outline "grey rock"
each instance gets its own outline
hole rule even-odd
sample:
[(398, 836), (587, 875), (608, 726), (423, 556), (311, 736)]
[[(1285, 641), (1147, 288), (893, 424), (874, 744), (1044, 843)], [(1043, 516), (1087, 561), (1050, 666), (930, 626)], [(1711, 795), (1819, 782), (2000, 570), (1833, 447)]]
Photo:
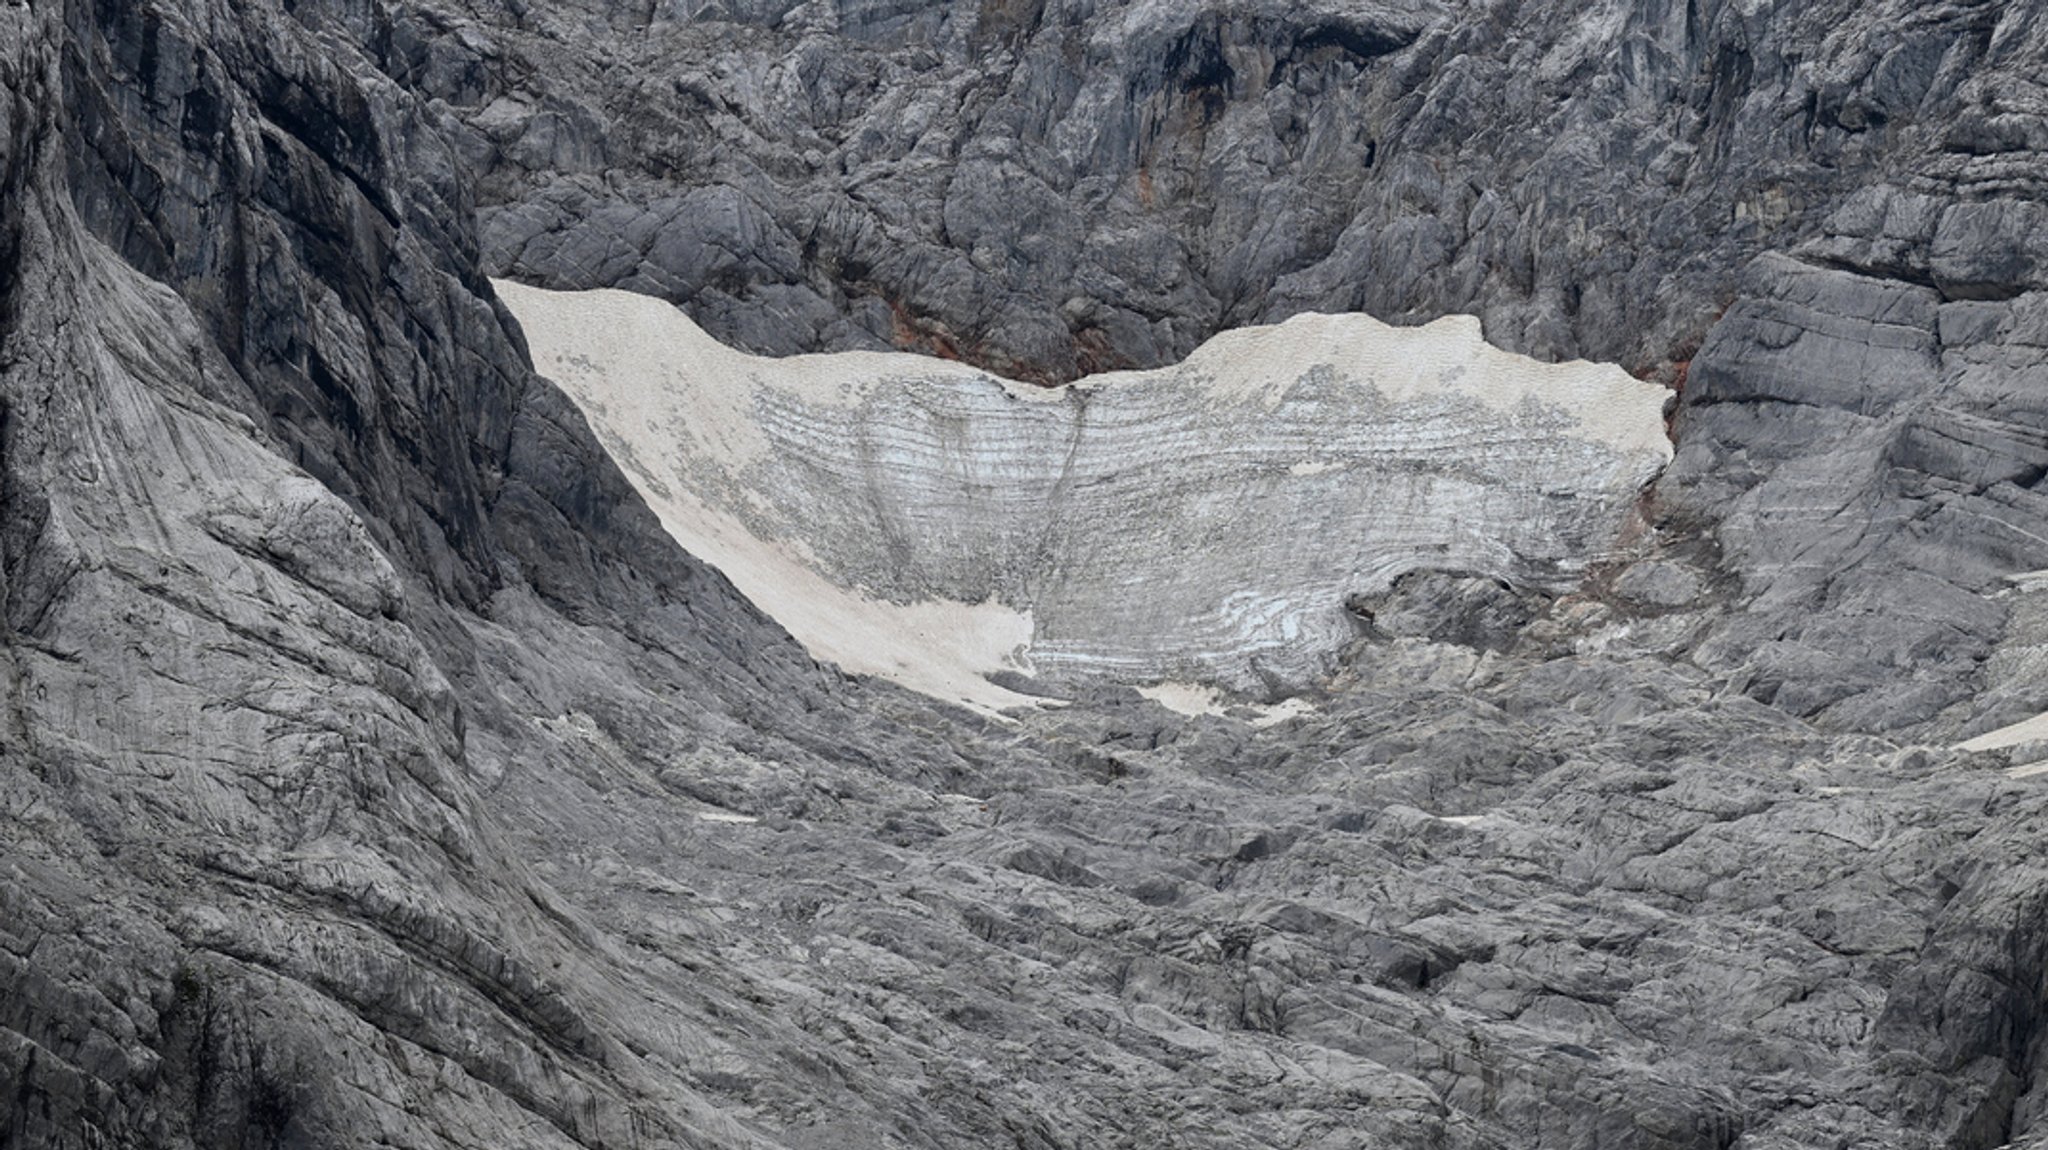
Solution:
[(2045, 464), (2038, 416), (2010, 389), (2037, 358), (2014, 338), (2035, 307), (2029, 294), (2004, 303), (1945, 302), (1936, 289), (1774, 257), (1753, 267), (1750, 295), (1721, 322), (1692, 365), (1675, 462), (1658, 487), (1672, 510), (1712, 521), (1728, 567), (1741, 572), (1748, 601), (1699, 652), (1703, 665), (1745, 670), (1752, 694), (1838, 726), (1878, 729), (1928, 724), (1950, 707), (1969, 715), (1979, 686), (1974, 673), (2007, 630), (2007, 612), (1995, 595), (2007, 574), (2037, 569), (2042, 561), (2034, 484)]
[[(2037, 567), (2039, 298), (2029, 219), (2042, 185), (2032, 84), (2048, 27), (2027, 5), (1328, 6), (373, 3), (66, 0), (0, 10), (0, 568), (7, 659), (0, 661), (0, 1141), (17, 1146), (894, 1146), (1985, 1147), (2042, 1143), (2043, 791), (2004, 758), (1912, 745), (2040, 710), (2041, 605), (2005, 576)], [(538, 378), (483, 276), (505, 270), (560, 285), (635, 282), (766, 348), (914, 345), (1043, 374), (1173, 359), (1218, 327), (1316, 305), (1411, 319), (1476, 309), (1505, 343), (1697, 376), (1634, 563), (1546, 606), (1435, 578), (1410, 589), (1413, 625), (1357, 647), (1308, 712), (1264, 728), (1101, 691), (1011, 728), (820, 669), (719, 577), (670, 543), (564, 396)], [(1698, 603), (1654, 604), (1669, 563), (1712, 574)], [(1620, 632), (1675, 620), (1699, 638), (1632, 646)]]
[(1696, 602), (1706, 591), (1706, 583), (1696, 572), (1678, 563), (1654, 560), (1632, 566), (1615, 580), (1615, 592), (1633, 602), (1650, 607), (1679, 608)]
[(1513, 648), (1525, 630), (1548, 611), (1552, 597), (1537, 591), (1519, 589), (1508, 581), (1495, 576), (1430, 570), (1404, 574), (1383, 594), (1354, 596), (1345, 604), (1375, 636), (1424, 638), (1476, 649), (1503, 652)]
[[(819, 3), (627, 13), (585, 0), (540, 11), (433, 7), (420, 43), (489, 41), (488, 82), (437, 89), (466, 128), (489, 270), (557, 287), (627, 286), (682, 303), (716, 335), (770, 353), (891, 345), (966, 359), (1016, 377), (1063, 380), (1091, 370), (1172, 362), (1218, 329), (1310, 311), (1364, 310), (1399, 323), (1474, 312), (1501, 345), (1546, 357), (1591, 356), (1688, 389), (1694, 409), (1677, 424), (1694, 448), (1662, 490), (1681, 537), (1709, 535), (1737, 495), (1807, 442), (1859, 433), (1836, 464), (1809, 460), (1758, 495), (1858, 491), (1903, 515), (1854, 513), (1823, 526), (1814, 565), (1840, 562), (1869, 533), (1910, 536), (1927, 499), (1868, 491), (1888, 466), (1886, 419), (1940, 391), (1962, 345), (2011, 345), (1979, 303), (2011, 302), (2040, 286), (2041, 118), (2029, 100), (2045, 34), (2021, 8), (2005, 4), (1576, 5), (1493, 20), (1456, 3), (944, 6), (918, 14)], [(1871, 585), (1831, 593), (1802, 579), (1700, 638), (1707, 667), (1753, 667), (1754, 691), (1774, 700), (1786, 674), (1813, 678), (1781, 701), (1830, 725), (1953, 731), (1974, 722), (1975, 668), (2002, 625), (1974, 575), (1958, 582), (1900, 543), (1861, 564)], [(527, 159), (516, 141), (570, 109), (604, 141), (602, 172)], [(1962, 630), (1911, 626), (1901, 652), (1845, 619), (1891, 620), (1901, 595), (1932, 595)], [(1906, 455), (1934, 451), (1963, 429), (1928, 425), (1907, 434)], [(1740, 566), (1759, 513), (1736, 508), (1727, 550)], [(1908, 672), (1898, 662), (1927, 644), (1941, 649), (1933, 665)], [(1743, 432), (1731, 421), (1753, 409), (1779, 425)]]

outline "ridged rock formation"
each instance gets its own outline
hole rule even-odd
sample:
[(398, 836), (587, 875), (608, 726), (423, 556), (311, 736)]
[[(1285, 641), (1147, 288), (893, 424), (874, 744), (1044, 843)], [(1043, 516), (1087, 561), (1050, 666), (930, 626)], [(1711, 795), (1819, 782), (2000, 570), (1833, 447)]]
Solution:
[(1299, 690), (1327, 676), (1341, 650), (1372, 627), (1355, 606), (1415, 570), (1451, 571), (1560, 594), (1616, 553), (1641, 493), (1671, 456), (1662, 418), (1669, 392), (1609, 366), (1543, 364), (1488, 347), (1469, 318), (1400, 330), (1362, 316), (1309, 316), (1216, 337), (1176, 368), (1105, 375), (1049, 391), (913, 355), (860, 353), (772, 360), (726, 351), (673, 307), (625, 292), (556, 294), (500, 283), (543, 373), (566, 389), (678, 542), (722, 571), (821, 658), (976, 706), (1026, 701), (976, 679), (1006, 669), (1138, 684), (1181, 681), (1265, 694)]

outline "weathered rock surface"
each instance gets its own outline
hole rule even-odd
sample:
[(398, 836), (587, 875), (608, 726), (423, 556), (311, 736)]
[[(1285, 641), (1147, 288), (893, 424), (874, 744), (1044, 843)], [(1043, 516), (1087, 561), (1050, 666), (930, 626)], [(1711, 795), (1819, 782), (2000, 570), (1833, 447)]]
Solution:
[[(2044, 1144), (2042, 776), (2007, 777), (2011, 756), (1913, 747), (1900, 729), (1952, 740), (2040, 711), (2048, 622), (2034, 551), (2041, 17), (2026, 4), (1344, 5), (677, 4), (42, 0), (0, 7), (0, 690), (0, 1145), (28, 1147), (903, 1146), (1988, 1147)], [(1175, 360), (1220, 328), (1322, 307), (1419, 321), (1470, 310), (1508, 347), (1691, 370), (1676, 459), (1634, 552), (1556, 595), (1419, 570), (1371, 598), (1375, 622), (1311, 713), (1261, 728), (1102, 690), (1008, 730), (818, 666), (713, 573), (675, 547), (567, 398), (535, 376), (486, 272), (568, 286), (639, 286), (686, 301), (711, 329), (761, 351), (915, 343), (1046, 375)]]
[[(1697, 653), (1698, 662), (1747, 677), (1752, 695), (1852, 730), (1909, 727), (1939, 719), (1970, 734), (2048, 709), (2048, 696), (2020, 683), (1988, 684), (1977, 672), (2008, 632), (2009, 615), (1999, 596), (2007, 577), (2048, 567), (2048, 500), (2036, 488), (2048, 466), (2048, 422), (2030, 384), (2048, 367), (2032, 335), (2043, 303), (2031, 292), (2001, 302), (1951, 298), (1934, 286), (1768, 256), (1751, 269), (1749, 289), (1693, 360), (1677, 461), (1659, 488), (1670, 509), (1719, 523), (1717, 537), (1729, 567), (1743, 579), (1744, 607)], [(1843, 239), (1820, 248), (1840, 253), (1853, 246)]]
[[(2039, 285), (2043, 27), (2031, 4), (2000, 2), (1594, 3), (1509, 8), (1473, 3), (998, 3), (920, 8), (866, 2), (618, 6), (599, 0), (565, 0), (541, 8), (492, 2), (424, 4), (381, 25), (392, 72), (447, 103), (475, 179), (487, 268), (557, 288), (625, 287), (682, 302), (713, 335), (761, 352), (911, 347), (1042, 380), (1175, 362), (1216, 331), (1311, 312), (1365, 311), (1397, 323), (1476, 313), (1499, 345), (1546, 358), (1586, 357), (1678, 383), (1724, 312), (1705, 367), (1772, 372), (1771, 332), (1744, 325), (1756, 309), (1815, 289), (1779, 256), (1869, 280), (1869, 300), (1839, 288), (1806, 306), (1847, 308), (1827, 350), (1790, 354), (1784, 369), (1837, 353), (1829, 402), (1881, 424), (1916, 378), (1889, 330), (1857, 332), (1898, 292), (1933, 291), (1942, 303), (2013, 302)], [(1858, 527), (1787, 522), (1779, 548), (1805, 549), (1805, 532), (1864, 536), (1853, 586), (1764, 593), (1753, 577), (1740, 586), (1748, 607), (1702, 649), (1706, 665), (1748, 676), (1754, 694), (1833, 726), (1969, 732), (2040, 700), (2009, 700), (1991, 717), (1968, 703), (1989, 689), (1977, 670), (2005, 626), (1978, 571), (1934, 572), (1894, 526), (1934, 514), (1933, 496), (1906, 487)], [(1817, 412), (1791, 412), (1828, 447), (1801, 455), (1804, 479), (1846, 494), (1872, 482), (1871, 445)], [(1697, 455), (1666, 486), (1683, 537), (1712, 531), (1733, 492), (1712, 475), (1742, 451)], [(1983, 361), (2029, 356), (2022, 336), (1963, 324), (1958, 307), (1947, 325)], [(1887, 620), (1961, 615), (1900, 644)], [(1731, 553), (1748, 554), (1752, 503), (1736, 505)], [(1897, 375), (1862, 392), (1853, 364)], [(1900, 651), (1934, 655), (1902, 670)], [(1913, 612), (1923, 591), (1944, 606)]]
[[(523, 326), (539, 370), (566, 389), (678, 542), (722, 571), (820, 657), (951, 700), (993, 707), (1027, 700), (995, 695), (979, 677), (1011, 666), (1061, 680), (1206, 683), (1257, 695), (1300, 692), (1325, 680), (1364, 622), (1354, 605), (1417, 569), (1458, 571), (1559, 594), (1614, 557), (1624, 530), (1638, 530), (1637, 497), (1671, 457), (1662, 417), (1667, 392), (1608, 365), (1545, 365), (1486, 346), (1469, 319), (1394, 329), (1362, 316), (1309, 316), (1215, 338), (1173, 369), (1105, 375), (1048, 391), (898, 352), (767, 360), (728, 352), (661, 301), (624, 292), (557, 293), (500, 285)], [(935, 614), (943, 645), (903, 641)]]

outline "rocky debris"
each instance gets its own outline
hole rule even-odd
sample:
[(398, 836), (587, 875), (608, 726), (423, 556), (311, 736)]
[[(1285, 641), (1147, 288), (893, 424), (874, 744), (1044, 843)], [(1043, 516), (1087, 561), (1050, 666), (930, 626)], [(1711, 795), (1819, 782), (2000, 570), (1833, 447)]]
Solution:
[(1555, 597), (1518, 586), (1501, 577), (1464, 571), (1423, 570), (1404, 574), (1379, 594), (1356, 594), (1346, 604), (1371, 639), (1418, 638), (1500, 653), (1515, 649), (1524, 639), (1534, 623), (1549, 614)]
[[(1928, 1146), (2006, 1109), (2036, 1072), (1998, 1033), (2034, 1009), (1987, 980), (1924, 993), (1986, 1023), (1983, 1032), (1908, 1014), (1892, 988), (1933, 951), (2036, 984), (1994, 953), (2019, 921), (2002, 901), (2037, 881), (2027, 863), (1953, 871), (1979, 831), (2020, 846), (2042, 797), (1972, 758), (1903, 753), (1876, 739), (1851, 746), (1665, 665), (1569, 660), (1506, 669), (1468, 650), (1413, 642), (1356, 669), (1374, 687), (1337, 694), (1322, 712), (1261, 733), (1225, 718), (1176, 719), (1135, 703), (1027, 717), (1025, 737), (1046, 756), (1022, 770), (1006, 755), (951, 792), (914, 789), (805, 802), (794, 815), (759, 807), (760, 823), (695, 832), (686, 856), (654, 836), (622, 842), (601, 797), (582, 788), (553, 800), (558, 819), (608, 829), (602, 843), (549, 877), (657, 957), (697, 943), (737, 957), (766, 1015), (799, 1019), (841, 1067), (873, 1067), (918, 1083), (916, 1105), (878, 1081), (853, 1080), (854, 1112), (819, 1110), (772, 1070), (733, 1070), (732, 1089), (761, 1107), (802, 1107), (809, 1137), (884, 1143), (911, 1118), (933, 1145), (957, 1145), (1036, 1120), (1050, 1145), (1123, 1137), (1191, 1145), (1804, 1146), (1857, 1135), (1885, 1145)], [(720, 1066), (743, 1067), (756, 1023), (727, 1022)]]
[(1654, 608), (1681, 608), (1696, 603), (1707, 590), (1705, 582), (1698, 573), (1680, 564), (1662, 560), (1649, 560), (1631, 566), (1615, 580), (1615, 592), (1634, 604)]
[[(58, 0), (0, 7), (0, 555), (7, 659), (0, 661), (0, 1142), (10, 1146), (896, 1146), (1989, 1147), (2042, 1143), (2042, 783), (2006, 777), (2010, 756), (1930, 750), (1866, 730), (1915, 722), (1947, 741), (2044, 709), (2030, 541), (2032, 373), (2040, 19), (2023, 4), (1271, 5), (522, 4)], [(1099, 689), (1011, 729), (819, 668), (717, 576), (673, 546), (567, 398), (535, 376), (486, 271), (659, 290), (756, 349), (909, 344), (1064, 377), (1083, 367), (1171, 361), (1220, 327), (1335, 303), (1402, 320), (1476, 310), (1503, 344), (1688, 371), (1678, 457), (1630, 558), (1543, 607), (1433, 576), (1395, 590), (1465, 612), (1357, 644), (1309, 711), (1262, 728)]]

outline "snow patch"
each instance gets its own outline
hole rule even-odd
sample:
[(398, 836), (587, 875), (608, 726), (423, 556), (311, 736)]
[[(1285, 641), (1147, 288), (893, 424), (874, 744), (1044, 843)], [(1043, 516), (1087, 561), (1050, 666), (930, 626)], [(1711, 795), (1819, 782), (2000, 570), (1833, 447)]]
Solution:
[(1222, 716), (1250, 713), (1249, 724), (1262, 729), (1292, 718), (1315, 713), (1315, 707), (1305, 699), (1294, 697), (1271, 704), (1259, 704), (1233, 701), (1222, 691), (1212, 686), (1178, 681), (1165, 681), (1136, 688), (1139, 694), (1177, 713), (1191, 717), (1203, 715)]
[(2002, 749), (2048, 739), (2048, 712), (1972, 738), (1957, 745), (1957, 749), (1968, 751), (1984, 751)]
[[(1530, 586), (1567, 588), (1615, 545), (1644, 486), (1672, 457), (1661, 416), (1667, 393), (1610, 365), (1540, 363), (1487, 346), (1470, 316), (1399, 329), (1361, 315), (1310, 315), (1217, 336), (1176, 367), (1094, 376), (1063, 388), (1034, 388), (963, 365), (892, 352), (758, 358), (723, 347), (668, 303), (623, 291), (554, 293), (499, 281), (497, 290), (523, 326), (537, 369), (561, 385), (679, 544), (717, 569), (820, 659), (992, 715), (1050, 701), (994, 684), (998, 672), (1136, 683), (1187, 682), (1252, 692), (1317, 684), (1357, 632), (1343, 603), (1419, 568), (1479, 571)], [(1217, 699), (1170, 688), (1168, 706), (1199, 713), (1233, 709)], [(1307, 707), (1298, 702), (1267, 710), (1254, 721), (1279, 722)]]

